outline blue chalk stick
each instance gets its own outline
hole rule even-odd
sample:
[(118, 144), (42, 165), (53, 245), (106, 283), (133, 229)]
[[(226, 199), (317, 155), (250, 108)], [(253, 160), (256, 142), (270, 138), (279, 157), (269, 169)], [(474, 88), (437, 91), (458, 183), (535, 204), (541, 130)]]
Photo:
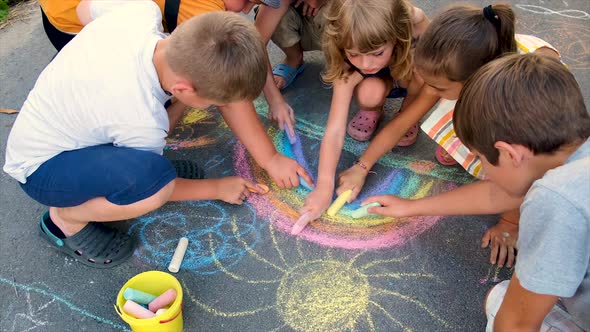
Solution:
[(139, 304), (148, 304), (158, 297), (157, 296), (147, 293), (132, 288), (128, 288), (124, 291), (123, 295), (126, 300), (130, 300), (135, 302)]
[(300, 186), (301, 186), (308, 190), (313, 191), (314, 188), (303, 178), (300, 176), (299, 175)]
[(296, 135), (292, 136), (289, 133), (289, 131), (287, 125), (285, 125), (284, 128), (285, 133), (289, 140), (290, 144), (295, 144), (297, 141)]

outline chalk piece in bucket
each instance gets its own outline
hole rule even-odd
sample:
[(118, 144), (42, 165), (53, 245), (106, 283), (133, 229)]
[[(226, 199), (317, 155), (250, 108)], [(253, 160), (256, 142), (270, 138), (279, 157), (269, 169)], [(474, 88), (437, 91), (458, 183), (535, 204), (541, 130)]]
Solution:
[(155, 317), (156, 315), (155, 313), (143, 307), (139, 304), (131, 300), (127, 300), (123, 306), (123, 310), (127, 313), (137, 318), (144, 319)]
[(167, 291), (163, 293), (157, 298), (149, 304), (149, 309), (153, 312), (155, 312), (173, 302), (176, 298), (177, 294), (175, 289), (172, 288), (167, 290)]
[[(185, 237), (180, 238), (180, 239), (171, 261), (168, 267), (169, 272), (177, 273), (179, 270), (188, 245), (188, 239)], [(153, 300), (148, 302), (149, 303), (156, 299), (155, 298)]]
[(162, 309), (158, 309), (155, 314), (157, 315), (155, 316), (157, 316), (164, 313), (164, 311), (165, 313), (167, 309), (163, 308)]
[(353, 191), (349, 189), (338, 196), (337, 198), (328, 209), (327, 212), (328, 215), (333, 217), (346, 203), (348, 199), (351, 195)]
[(296, 222), (292, 228), (291, 233), (293, 235), (298, 235), (307, 225), (311, 220), (308, 213), (304, 213)]
[(299, 176), (300, 186), (304, 187), (307, 191), (308, 190), (312, 191), (314, 189), (303, 177)]
[(374, 202), (365, 205), (355, 210), (351, 213), (352, 218), (358, 219), (359, 218), (365, 217), (369, 215), (368, 209), (371, 207), (381, 207), (381, 204), (377, 203), (378, 202)]
[(124, 290), (123, 296), (126, 300), (130, 300), (136, 302), (134, 303), (143, 304), (147, 304), (151, 302), (155, 299), (157, 298), (157, 296), (141, 291), (137, 290), (133, 288), (128, 288)]

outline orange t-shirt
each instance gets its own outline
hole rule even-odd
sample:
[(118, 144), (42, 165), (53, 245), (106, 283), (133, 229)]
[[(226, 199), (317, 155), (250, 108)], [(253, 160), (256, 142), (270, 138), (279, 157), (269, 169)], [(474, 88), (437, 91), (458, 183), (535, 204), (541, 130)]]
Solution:
[[(50, 23), (59, 30), (66, 33), (75, 34), (79, 32), (83, 27), (77, 16), (76, 9), (81, 0), (39, 0), (40, 5), (47, 16)], [(223, 0), (181, 0), (180, 2), (177, 25), (194, 16), (204, 13), (214, 11), (225, 11), (225, 6)], [(153, 0), (159, 7), (162, 13), (164, 13), (165, 0)], [(165, 22), (163, 27), (166, 28)]]

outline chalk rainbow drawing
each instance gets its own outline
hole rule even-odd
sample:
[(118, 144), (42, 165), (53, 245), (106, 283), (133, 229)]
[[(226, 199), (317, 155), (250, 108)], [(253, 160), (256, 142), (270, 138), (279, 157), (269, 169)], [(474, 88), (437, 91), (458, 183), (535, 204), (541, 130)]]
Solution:
[[(400, 155), (388, 154), (379, 160), (379, 183), (366, 186), (357, 200), (344, 207), (336, 217), (325, 216), (311, 223), (300, 235), (303, 239), (326, 246), (350, 249), (376, 249), (401, 245), (429, 229), (443, 218), (439, 217), (387, 218), (374, 216), (358, 219), (351, 219), (350, 212), (360, 206), (360, 202), (369, 195), (384, 194), (393, 194), (408, 198), (419, 198), (453, 189), (460, 183), (469, 183), (473, 180), (465, 173), (427, 161), (418, 160)], [(243, 145), (238, 142), (234, 145), (233, 166), (235, 174), (257, 182), (271, 184), (272, 191), (267, 195), (251, 195), (248, 201), (259, 218), (270, 221), (279, 231), (289, 232), (294, 222), (298, 217), (298, 210), (303, 204), (304, 199), (308, 192), (300, 187), (294, 190), (282, 190), (272, 183), (268, 177), (249, 157)], [(207, 146), (217, 140), (226, 142), (233, 136), (221, 118), (208, 111), (195, 110), (187, 116), (175, 138), (169, 141), (169, 149), (190, 149)], [(319, 153), (313, 148), (318, 148), (323, 134), (323, 127), (299, 118), (297, 125), (298, 139), (294, 146), (290, 145), (285, 134), (270, 127), (268, 133), (279, 152), (295, 159), (309, 171), (317, 170), (317, 157), (309, 163), (305, 156)], [(206, 124), (215, 126), (214, 134), (207, 139), (192, 139), (193, 125)], [(358, 156), (363, 152), (367, 144), (354, 141), (348, 138), (343, 146), (346, 153)], [(176, 238), (165, 243), (166, 251), (151, 247), (148, 251), (160, 252), (158, 259), (147, 259), (152, 262), (169, 258)], [(268, 114), (268, 106), (259, 99), (255, 103), (257, 112), (264, 117)], [(227, 158), (223, 156), (214, 156), (205, 164), (205, 168), (219, 165)], [(190, 219), (194, 217), (183, 217), (179, 215), (170, 215), (163, 218)], [(198, 271), (204, 266), (199, 263), (188, 264)], [(199, 231), (199, 238), (212, 229)], [(142, 218), (143, 222), (152, 223), (151, 219)], [(223, 224), (225, 217), (219, 219), (219, 225)], [(202, 263), (210, 266), (210, 260)], [(221, 214), (223, 209), (218, 205)], [(201, 240), (198, 247), (202, 248)]]
[[(343, 208), (337, 216), (331, 217), (325, 215), (310, 224), (300, 235), (304, 239), (326, 246), (350, 249), (374, 249), (401, 245), (435, 225), (442, 217), (385, 218), (374, 216), (354, 220), (350, 215), (353, 210), (359, 207), (362, 200), (370, 195), (391, 194), (414, 199), (450, 190), (456, 187), (456, 182), (467, 182), (471, 179), (458, 176), (456, 171), (425, 161), (396, 157), (390, 154), (380, 160), (380, 164), (386, 167), (381, 183), (364, 189), (359, 198)], [(248, 200), (254, 207), (261, 218), (268, 219), (279, 231), (290, 232), (294, 222), (298, 217), (298, 209), (303, 206), (303, 202), (308, 192), (301, 188), (294, 190), (283, 190), (271, 184), (272, 191), (264, 196), (252, 195)], [(297, 143), (292, 147), (284, 133), (270, 128), (268, 132), (279, 152), (296, 160), (305, 168), (310, 171), (303, 149), (320, 140), (323, 133), (322, 127), (300, 119), (296, 130), (304, 135), (298, 135)], [(234, 165), (236, 174), (256, 182), (271, 183), (269, 177), (250, 159), (243, 145), (235, 144)], [(344, 149), (357, 155), (361, 154), (364, 148), (358, 143), (347, 139)], [(267, 109), (265, 104), (257, 103), (257, 110), (264, 115)]]
[[(168, 205), (150, 214), (139, 218), (129, 229), (129, 233), (136, 233), (141, 244), (134, 254), (135, 258), (147, 263), (164, 269), (168, 266), (180, 237), (188, 237), (189, 245), (181, 266), (182, 270), (188, 270), (204, 275), (217, 273), (218, 270), (209, 254), (207, 247), (210, 240), (214, 241), (218, 248), (217, 260), (223, 261), (224, 265), (231, 266), (237, 263), (245, 253), (244, 249), (236, 246), (233, 240), (235, 234), (228, 231), (226, 226), (231, 216), (227, 208), (221, 203), (209, 201), (194, 201)], [(251, 246), (255, 247), (260, 240), (260, 230), (264, 225), (249, 204), (245, 204), (240, 210), (240, 222), (241, 236), (248, 235), (251, 240)], [(178, 210), (189, 211), (184, 213)]]
[[(307, 260), (299, 238), (295, 241), (297, 250), (285, 251), (280, 248), (291, 248), (281, 242), (289, 236), (276, 233), (273, 223), (268, 224), (268, 234), (264, 235), (271, 238), (273, 246), (262, 253), (250, 247), (242, 237), (236, 220), (232, 218), (232, 229), (236, 239), (247, 252), (248, 265), (256, 264), (258, 272), (256, 280), (232, 271), (217, 259), (217, 249), (214, 243), (210, 243), (210, 255), (223, 273), (215, 277), (229, 279), (221, 285), (231, 284), (233, 290), (241, 286), (261, 292), (274, 292), (275, 296), (260, 296), (265, 299), (274, 298), (274, 303), (257, 304), (250, 308), (232, 311), (218, 309), (222, 301), (214, 290), (196, 295), (185, 285), (185, 300), (193, 303), (206, 315), (211, 315), (220, 319), (249, 319), (253, 317), (278, 324), (272, 331), (292, 329), (296, 331), (374, 331), (383, 329), (376, 325), (374, 320), (377, 316), (389, 331), (394, 325), (397, 330), (410, 331), (417, 317), (439, 330), (452, 328), (449, 323), (415, 295), (391, 285), (393, 280), (398, 287), (406, 283), (416, 282), (425, 287), (444, 287), (444, 282), (435, 276), (423, 271), (400, 271), (406, 261), (411, 260), (409, 256), (374, 260), (370, 251), (351, 252), (348, 258), (335, 257), (331, 249), (325, 249), (324, 257)], [(223, 307), (243, 307), (242, 301), (235, 302), (231, 297), (226, 300), (232, 303)], [(404, 313), (400, 317), (398, 307), (403, 305)], [(244, 305), (253, 305), (249, 300)]]

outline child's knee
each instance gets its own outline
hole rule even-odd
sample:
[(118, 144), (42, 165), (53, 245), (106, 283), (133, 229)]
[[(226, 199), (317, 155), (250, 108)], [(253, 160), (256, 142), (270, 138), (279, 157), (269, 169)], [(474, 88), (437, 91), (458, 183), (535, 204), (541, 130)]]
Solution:
[(380, 106), (385, 103), (386, 96), (388, 92), (387, 89), (388, 88), (386, 82), (379, 78), (373, 78), (365, 78), (358, 86), (356, 90), (356, 97), (360, 107), (365, 108), (372, 108)]
[(168, 202), (174, 190), (176, 182), (176, 180), (172, 180), (153, 195), (148, 198), (151, 202), (152, 210), (154, 210), (162, 206), (167, 202)]

